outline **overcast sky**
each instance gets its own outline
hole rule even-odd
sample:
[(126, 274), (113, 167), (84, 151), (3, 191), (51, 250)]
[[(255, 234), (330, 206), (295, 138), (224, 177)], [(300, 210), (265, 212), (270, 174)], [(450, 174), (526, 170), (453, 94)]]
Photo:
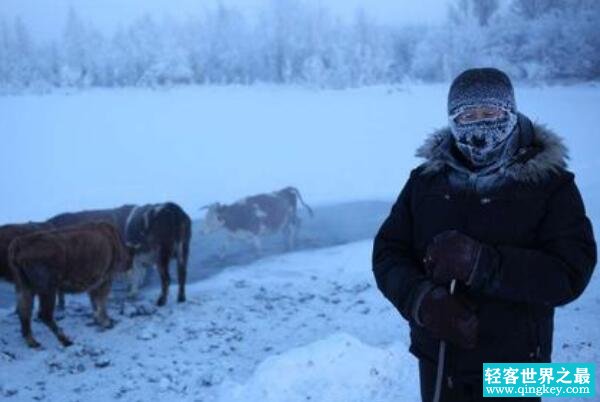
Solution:
[[(165, 14), (176, 18), (180, 18), (201, 13), (203, 9), (213, 6), (217, 0), (0, 0), (0, 16), (11, 18), (19, 14), (36, 37), (54, 36), (62, 31), (66, 14), (71, 4), (84, 19), (104, 31), (111, 31), (121, 24), (126, 24), (133, 19), (145, 14), (161, 16)], [(354, 15), (356, 8), (361, 6), (376, 19), (386, 22), (399, 23), (438, 22), (445, 16), (447, 0), (303, 0), (320, 4), (345, 17)], [(220, 0), (225, 4), (236, 5), (249, 12), (272, 0)]]

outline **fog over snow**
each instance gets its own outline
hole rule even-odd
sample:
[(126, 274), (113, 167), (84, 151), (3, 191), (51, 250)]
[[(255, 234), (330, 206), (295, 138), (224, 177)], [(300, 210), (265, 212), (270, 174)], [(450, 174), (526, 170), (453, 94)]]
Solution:
[[(447, 84), (391, 88), (378, 87), (339, 91), (319, 91), (294, 87), (261, 86), (249, 87), (190, 87), (167, 90), (131, 89), (108, 90), (0, 97), (0, 130), (3, 134), (3, 145), (0, 149), (0, 187), (5, 189), (0, 216), (0, 223), (45, 219), (62, 211), (172, 200), (180, 203), (194, 216), (200, 206), (216, 201), (230, 202), (247, 195), (295, 185), (302, 191), (307, 201), (314, 204), (367, 199), (391, 200), (395, 198), (411, 168), (418, 164), (414, 151), (433, 130), (446, 124), (445, 108)], [(600, 122), (595, 110), (600, 101), (600, 89), (593, 84), (569, 87), (532, 88), (517, 87), (517, 101), (521, 111), (563, 135), (571, 151), (571, 167), (576, 173), (584, 195), (595, 201), (587, 206), (594, 213), (600, 206), (600, 180), (596, 174), (599, 164), (596, 153), (598, 138), (592, 134)]]
[[(166, 17), (184, 19), (202, 14), (206, 10), (214, 7), (218, 0), (77, 0), (3, 0), (0, 9), (0, 17), (10, 18), (21, 16), (25, 23), (32, 28), (32, 34), (39, 38), (46, 36), (51, 37), (62, 34), (68, 10), (71, 6), (86, 20), (107, 33), (114, 31), (120, 25), (129, 24), (133, 20), (147, 14), (159, 18)], [(357, 9), (363, 8), (372, 16), (382, 22), (397, 24), (411, 24), (441, 21), (447, 12), (447, 0), (422, 0), (418, 1), (404, 0), (304, 0), (304, 3), (319, 5), (330, 10), (343, 18), (353, 18)], [(219, 0), (222, 5), (233, 6), (244, 11), (251, 16), (259, 9), (273, 1), (286, 1), (284, 0)]]

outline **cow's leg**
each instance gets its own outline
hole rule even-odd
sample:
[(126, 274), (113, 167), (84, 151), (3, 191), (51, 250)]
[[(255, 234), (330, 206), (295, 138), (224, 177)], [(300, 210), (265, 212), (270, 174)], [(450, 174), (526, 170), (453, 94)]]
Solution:
[(158, 269), (161, 281), (161, 294), (157, 301), (157, 305), (161, 306), (165, 305), (167, 300), (170, 283), (169, 267), (169, 263), (172, 253), (171, 247), (161, 246), (158, 255), (158, 260), (157, 269)]
[(250, 238), (253, 245), (256, 253), (258, 257), (261, 257), (263, 254), (262, 243), (260, 237), (257, 235), (252, 234), (251, 236), (250, 234)]
[(298, 226), (294, 225), (293, 224), (290, 228), (289, 246), (290, 250), (292, 250), (296, 249), (297, 244)]
[(90, 301), (90, 306), (91, 306), (94, 317), (95, 317), (95, 314), (98, 308), (98, 306), (94, 297), (93, 298), (91, 292), (88, 292), (88, 294)]
[(51, 292), (40, 294), (40, 317), (42, 321), (54, 334), (63, 346), (67, 347), (73, 344), (73, 343), (64, 333), (60, 327), (59, 327), (54, 319), (54, 310), (57, 296), (55, 291), (51, 291)]
[(258, 257), (262, 256), (262, 243), (260, 238), (257, 234), (247, 231), (239, 231), (234, 233), (235, 238), (245, 243), (250, 244), (257, 258)]
[(186, 241), (184, 240), (177, 244), (177, 264), (178, 286), (179, 286), (178, 293), (178, 298), (177, 300), (179, 303), (187, 301), (186, 300), (185, 288), (187, 273), (188, 249), (189, 247)]
[(92, 305), (94, 308), (94, 320), (96, 324), (103, 328), (110, 328), (113, 326), (113, 322), (108, 315), (106, 305), (107, 299), (111, 289), (112, 282), (111, 279), (107, 280), (99, 286), (93, 289), (88, 292)]
[(16, 299), (16, 303), (14, 311), (14, 314), (19, 315), (19, 309), (20, 291), (19, 281), (17, 280), (15, 280), (14, 288), (15, 290)]
[(32, 290), (24, 286), (19, 286), (18, 291), (18, 299), (17, 310), (20, 321), (22, 335), (29, 347), (34, 348), (38, 348), (41, 346), (35, 339), (32, 334), (31, 327), (31, 318), (33, 307), (33, 300), (34, 296)]
[(129, 286), (128, 295), (129, 298), (133, 299), (137, 298), (139, 291), (139, 287), (146, 271), (146, 266), (138, 261), (134, 261), (134, 265), (133, 265), (132, 269), (127, 272), (127, 278)]
[(287, 251), (295, 250), (297, 237), (298, 228), (295, 221), (291, 221), (284, 226), (283, 231), (286, 250)]
[(65, 297), (63, 292), (59, 290), (57, 294), (57, 299), (58, 304), (57, 305), (57, 309), (62, 311), (63, 310), (65, 309)]
[(137, 297), (139, 290), (138, 284), (136, 279), (137, 275), (136, 276), (137, 265), (135, 262), (133, 266), (128, 272), (127, 270), (126, 276), (128, 287), (128, 291), (127, 295), (129, 299), (134, 299)]
[(222, 261), (226, 256), (228, 251), (231, 247), (232, 239), (232, 234), (228, 233), (225, 238), (225, 239), (221, 244), (220, 248), (219, 249), (219, 257)]

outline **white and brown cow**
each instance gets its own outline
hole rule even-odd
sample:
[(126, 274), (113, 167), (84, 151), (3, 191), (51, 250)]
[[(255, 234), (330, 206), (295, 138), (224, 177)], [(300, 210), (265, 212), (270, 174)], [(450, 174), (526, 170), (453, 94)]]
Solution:
[(182, 302), (186, 301), (185, 287), (191, 232), (191, 220), (179, 205), (171, 202), (156, 204), (149, 204), (140, 206), (128, 205), (113, 209), (93, 210), (57, 215), (48, 221), (58, 228), (86, 222), (103, 221), (112, 223), (117, 227), (126, 246), (133, 249), (135, 253), (134, 267), (131, 271), (130, 278), (130, 291), (133, 296), (137, 293), (140, 279), (145, 272), (145, 267), (155, 265), (158, 271), (161, 281), (161, 294), (156, 303), (161, 306), (166, 303), (170, 283), (169, 264), (171, 259), (175, 259), (177, 263), (177, 272), (179, 288), (177, 301)]
[(286, 237), (286, 245), (288, 249), (294, 249), (297, 235), (301, 222), (297, 212), (298, 201), (304, 206), (312, 217), (314, 212), (303, 200), (298, 189), (291, 187), (287, 187), (278, 191), (250, 196), (229, 205), (223, 205), (219, 203), (210, 204), (202, 208), (207, 210), (201, 231), (206, 234), (222, 229), (228, 234), (228, 239), (232, 237), (251, 242), (258, 254), (262, 254), (262, 247), (261, 236), (281, 231)]

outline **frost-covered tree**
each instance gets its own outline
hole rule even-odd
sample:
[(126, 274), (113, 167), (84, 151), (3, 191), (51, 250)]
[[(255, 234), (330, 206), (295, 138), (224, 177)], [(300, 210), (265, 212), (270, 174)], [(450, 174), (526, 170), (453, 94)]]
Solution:
[(244, 16), (238, 11), (232, 8), (219, 4), (207, 23), (208, 29), (206, 40), (208, 41), (208, 46), (204, 69), (208, 82), (225, 83), (239, 83), (248, 81), (248, 68), (246, 59), (247, 29)]
[(60, 73), (61, 77), (62, 85), (69, 86), (82, 86), (92, 84), (89, 80), (90, 76), (89, 66), (90, 62), (90, 53), (92, 50), (86, 41), (87, 37), (86, 27), (73, 7), (72, 6), (69, 10), (63, 35), (63, 62)]
[(450, 4), (446, 20), (436, 25), (401, 26), (383, 25), (370, 16), (366, 8), (357, 10), (353, 18), (337, 18), (320, 3), (297, 0), (269, 0), (254, 19), (234, 8), (221, 3), (199, 15), (184, 21), (145, 16), (120, 27), (108, 35), (99, 32), (81, 18), (73, 8), (69, 10), (62, 36), (53, 42), (34, 40), (25, 24), (20, 19), (0, 21), (0, 87), (4, 90), (17, 91), (30, 88), (108, 86), (157, 86), (191, 84), (250, 84), (256, 82), (306, 85), (321, 88), (344, 88), (357, 86), (394, 83), (409, 79), (431, 81), (448, 80), (465, 68), (491, 64), (507, 71), (512, 77), (525, 80), (567, 81), (600, 79), (600, 37), (597, 33), (597, 23), (600, 19), (600, 0), (513, 0), (508, 4), (495, 0), (453, 0)]
[(572, 4), (579, 0), (569, 1), (568, 3), (562, 0), (513, 0), (511, 4), (511, 9), (515, 15), (522, 17), (527, 20), (535, 20), (540, 18), (546, 14), (554, 11), (558, 11), (562, 10), (566, 7), (571, 7)]
[(459, 24), (463, 24), (468, 20), (472, 20), (481, 26), (487, 26), (491, 18), (499, 9), (499, 0), (457, 0), (453, 3), (450, 3), (448, 12), (450, 21), (452, 23)]
[(36, 63), (34, 51), (35, 50), (28, 30), (21, 18), (16, 18), (14, 26), (14, 42), (12, 45), (12, 54), (11, 52), (12, 62), (11, 75), (15, 83), (19, 86), (30, 86), (36, 79)]
[(12, 37), (12, 33), (7, 23), (3, 18), (0, 21), (0, 82), (3, 87), (9, 88), (14, 84), (13, 79), (14, 81), (13, 73), (14, 69), (13, 64), (15, 60), (15, 56), (13, 55), (14, 45)]

